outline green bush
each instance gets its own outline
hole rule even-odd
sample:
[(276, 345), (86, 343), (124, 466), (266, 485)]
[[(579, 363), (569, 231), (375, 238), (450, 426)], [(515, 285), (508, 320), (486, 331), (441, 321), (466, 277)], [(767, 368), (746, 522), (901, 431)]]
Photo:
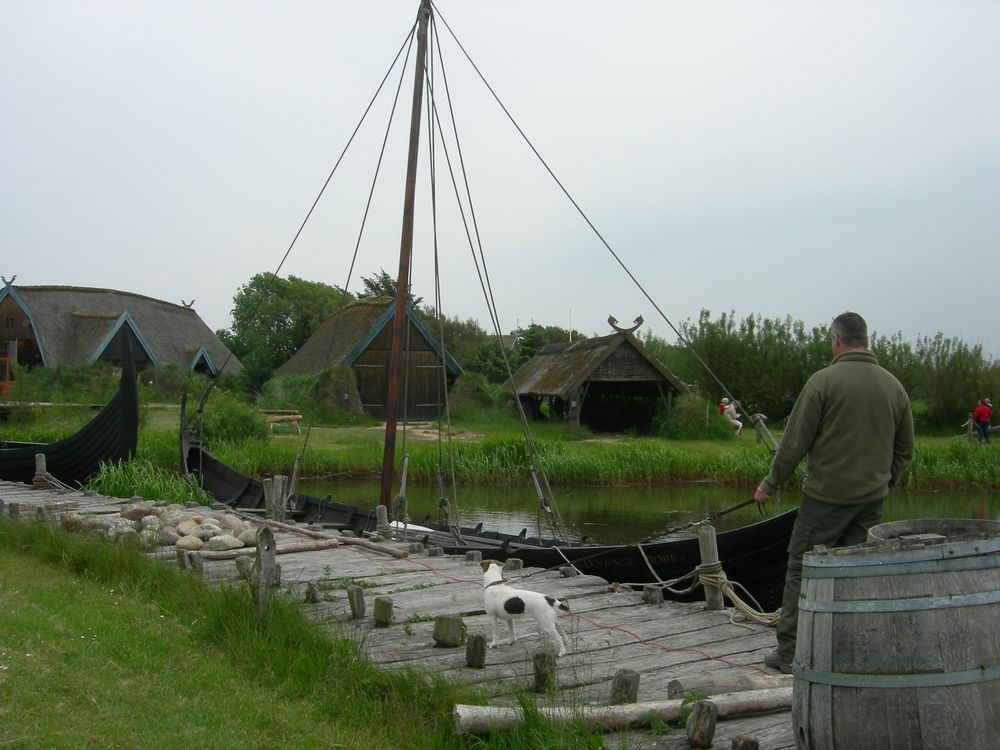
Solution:
[(482, 416), (483, 412), (506, 412), (508, 403), (512, 401), (512, 395), (509, 390), (490, 382), (484, 375), (477, 373), (465, 373), (456, 380), (449, 393), (449, 409), (453, 419), (468, 419)]
[(718, 413), (717, 408), (704, 398), (693, 394), (685, 394), (676, 398), (670, 411), (660, 405), (652, 419), (653, 432), (656, 436), (669, 439), (702, 440), (728, 440), (734, 437), (733, 426)]
[(373, 421), (363, 410), (353, 369), (345, 367), (330, 367), (318, 373), (274, 377), (263, 385), (260, 401), (262, 407), (270, 409), (297, 409), (309, 423), (331, 426), (341, 426), (365, 424)]
[(200, 429), (200, 438), (208, 445), (221, 441), (232, 440), (265, 440), (268, 435), (268, 426), (265, 419), (254, 406), (242, 402), (228, 392), (216, 391), (207, 402)]
[(54, 369), (38, 367), (29, 370), (15, 366), (16, 384), (11, 392), (11, 399), (22, 401), (75, 403), (103, 403), (109, 400), (117, 390), (120, 381), (121, 371), (104, 362), (98, 362), (92, 365), (60, 365)]

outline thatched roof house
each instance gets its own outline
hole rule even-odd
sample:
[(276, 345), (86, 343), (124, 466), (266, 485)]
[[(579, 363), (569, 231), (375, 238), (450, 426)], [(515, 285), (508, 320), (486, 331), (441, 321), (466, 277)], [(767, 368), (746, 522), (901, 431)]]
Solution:
[(9, 384), (12, 365), (55, 367), (59, 365), (91, 364), (99, 360), (120, 366), (123, 357), (125, 336), (130, 339), (132, 355), (137, 367), (172, 364), (184, 371), (195, 370), (215, 375), (224, 368), (227, 373), (238, 372), (243, 366), (192, 308), (122, 291), (62, 286), (18, 286), (8, 283), (0, 291), (0, 390)]
[(542, 349), (514, 374), (514, 385), (522, 401), (535, 416), (542, 416), (542, 404), (547, 404), (550, 419), (568, 417), (572, 426), (583, 424), (602, 431), (617, 431), (648, 428), (657, 403), (670, 407), (676, 394), (688, 393), (688, 387), (654, 357), (650, 355), (632, 333), (635, 329), (615, 328), (616, 332), (607, 336), (582, 339), (576, 342), (551, 344)]
[[(314, 373), (332, 366), (348, 367), (353, 370), (363, 408), (376, 418), (384, 419), (392, 339), (392, 321), (395, 310), (395, 299), (371, 298), (344, 306), (321, 324), (317, 330), (290, 359), (276, 370), (275, 376)], [(441, 365), (443, 356), (448, 387), (463, 370), (440, 345), (433, 334), (408, 304), (406, 311), (408, 323), (408, 340), (404, 345), (404, 372), (406, 400), (403, 416), (409, 419), (436, 419), (440, 416), (444, 397)]]

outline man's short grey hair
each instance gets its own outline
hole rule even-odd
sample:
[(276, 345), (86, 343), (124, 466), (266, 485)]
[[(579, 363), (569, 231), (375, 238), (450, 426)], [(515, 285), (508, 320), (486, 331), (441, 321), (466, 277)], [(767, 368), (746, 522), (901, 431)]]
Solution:
[(837, 334), (841, 339), (844, 345), (851, 347), (868, 347), (868, 334), (866, 321), (859, 314), (852, 312), (844, 312), (836, 317), (831, 324), (830, 330), (831, 334)]

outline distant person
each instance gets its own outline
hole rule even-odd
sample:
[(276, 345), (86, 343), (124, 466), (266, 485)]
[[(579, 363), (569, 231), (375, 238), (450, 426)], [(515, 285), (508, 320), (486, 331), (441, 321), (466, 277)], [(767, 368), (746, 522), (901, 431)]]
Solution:
[(719, 406), (720, 413), (733, 425), (737, 437), (739, 437), (743, 428), (743, 424), (739, 419), (740, 414), (737, 409), (736, 404), (732, 402), (725, 396)]
[(991, 403), (989, 398), (980, 399), (971, 416), (977, 432), (978, 443), (981, 444), (985, 441), (986, 444), (990, 444), (990, 425), (992, 413)]
[(810, 377), (796, 401), (769, 472), (755, 492), (754, 498), (759, 504), (771, 499), (781, 485), (792, 476), (804, 456), (807, 462), (807, 474), (802, 487), (803, 496), (790, 541), (788, 563), (777, 635), (777, 648), (764, 659), (764, 665), (789, 674), (795, 651), (803, 554), (818, 544), (833, 547), (857, 544), (865, 541), (869, 528), (881, 521), (884, 499), (911, 462), (913, 450), (913, 421), (909, 398), (900, 382), (880, 365), (868, 348), (867, 322), (857, 313), (847, 312), (835, 317), (830, 328), (833, 362)]
[(784, 418), (789, 417), (796, 402), (796, 396), (789, 390), (785, 392), (783, 399), (783, 414)]

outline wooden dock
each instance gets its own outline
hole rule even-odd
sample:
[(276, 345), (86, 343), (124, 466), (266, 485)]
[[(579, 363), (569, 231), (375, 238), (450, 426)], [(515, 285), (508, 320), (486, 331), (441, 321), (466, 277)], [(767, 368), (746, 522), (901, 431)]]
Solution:
[[(432, 636), (434, 618), (444, 615), (461, 617), (469, 635), (484, 634), (489, 640), (489, 625), (483, 608), (482, 573), (478, 563), (458, 557), (413, 553), (401, 559), (359, 546), (344, 544), (326, 549), (280, 554), (282, 548), (304, 539), (299, 533), (281, 530), (275, 532), (282, 587), (302, 602), (302, 610), (334, 635), (355, 639), (373, 663), (386, 670), (411, 668), (479, 687), (497, 706), (514, 705), (514, 695), (533, 692), (533, 655), (548, 644), (530, 621), (520, 621), (517, 643), (487, 650), (485, 668), (467, 667), (466, 647), (437, 647)], [(594, 576), (563, 577), (559, 572), (528, 569), (508, 574), (513, 586), (538, 591), (569, 601), (572, 611), (559, 620), (568, 637), (568, 653), (557, 660), (554, 692), (539, 695), (539, 706), (607, 706), (615, 673), (627, 669), (639, 673), (638, 699), (640, 703), (678, 698), (677, 689), (690, 688), (706, 696), (750, 686), (791, 686), (789, 679), (762, 668), (762, 659), (774, 646), (774, 630), (757, 624), (731, 622), (732, 609), (710, 612), (700, 602), (645, 604), (641, 593), (616, 587)], [(61, 512), (113, 514), (128, 501), (0, 482), (0, 497), (9, 512), (14, 502), (22, 519), (49, 518)], [(795, 748), (790, 707), (765, 713), (718, 719), (713, 747), (729, 749), (733, 737), (752, 737), (765, 749)], [(675, 728), (665, 734), (637, 728), (604, 737), (609, 748), (627, 741), (629, 748), (688, 748), (684, 728)], [(234, 560), (204, 559), (204, 575), (229, 580), (237, 578)], [(391, 626), (374, 627), (371, 615), (375, 597), (390, 597), (394, 606)], [(366, 616), (353, 620), (345, 586), (358, 585), (364, 590)], [(319, 602), (305, 603), (306, 587), (312, 582), (320, 589)], [(177, 564), (173, 547), (160, 549), (165, 560)], [(407, 550), (406, 542), (393, 542), (386, 546)]]

